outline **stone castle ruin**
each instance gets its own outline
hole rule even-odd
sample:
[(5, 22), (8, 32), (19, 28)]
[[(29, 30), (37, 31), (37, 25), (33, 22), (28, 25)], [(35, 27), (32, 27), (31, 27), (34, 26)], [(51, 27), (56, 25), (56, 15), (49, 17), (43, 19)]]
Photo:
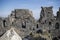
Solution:
[[(55, 16), (53, 15), (53, 10), (52, 9), (53, 7), (41, 7), (41, 13), (40, 13), (40, 17), (39, 20), (36, 21), (34, 18), (32, 13), (33, 12), (27, 9), (16, 9), (15, 10), (11, 12), (11, 14), (7, 18), (2, 18), (2, 17), (0, 17), (0, 37), (2, 37), (6, 33), (7, 30), (11, 29), (11, 28), (15, 28), (15, 31), (19, 34), (19, 36), (21, 36), (24, 39), (25, 38), (29, 35), (34, 35), (35, 38), (37, 35), (43, 38), (46, 38), (44, 40), (60, 40), (60, 8), (59, 8), (59, 11), (57, 12), (57, 16)], [(33, 38), (30, 39), (30, 40), (33, 40)], [(39, 38), (38, 39), (40, 40)], [(43, 40), (43, 39), (40, 39)], [(28, 38), (29, 39), (29, 38)], [(35, 39), (34, 39), (35, 40)]]

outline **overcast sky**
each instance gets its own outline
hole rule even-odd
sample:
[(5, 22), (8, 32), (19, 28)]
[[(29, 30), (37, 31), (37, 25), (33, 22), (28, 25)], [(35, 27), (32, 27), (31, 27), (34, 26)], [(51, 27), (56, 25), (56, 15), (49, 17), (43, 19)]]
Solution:
[(6, 17), (10, 14), (12, 10), (17, 9), (28, 9), (32, 11), (33, 11), (33, 16), (36, 18), (34, 19), (39, 19), (41, 7), (41, 6), (45, 7), (43, 6), (53, 6), (54, 15), (56, 15), (56, 13), (58, 9), (60, 6), (60, 0), (0, 0), (0, 16), (5, 17)]

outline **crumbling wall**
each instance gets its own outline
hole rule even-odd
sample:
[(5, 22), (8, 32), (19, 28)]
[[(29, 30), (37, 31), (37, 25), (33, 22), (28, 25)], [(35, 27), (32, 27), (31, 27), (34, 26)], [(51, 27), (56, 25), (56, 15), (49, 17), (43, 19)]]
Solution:
[[(53, 40), (55, 36), (56, 37), (60, 37), (60, 8), (58, 12), (57, 11), (57, 16), (55, 16), (54, 17), (53, 12), (52, 8), (54, 7), (41, 7), (41, 12), (39, 21), (36, 21), (33, 16), (32, 11), (31, 11), (27, 9), (16, 9), (12, 11), (10, 15), (6, 18), (0, 18), (0, 36), (1, 36), (8, 30), (13, 27), (14, 28), (16, 28), (15, 32), (16, 30), (17, 32), (22, 38), (23, 38), (28, 35), (31, 35), (32, 33), (35, 34), (37, 33), (38, 34), (41, 36), (41, 35), (45, 37), (45, 36), (50, 38), (50, 36)], [(17, 30), (18, 30), (19, 31), (17, 31)]]

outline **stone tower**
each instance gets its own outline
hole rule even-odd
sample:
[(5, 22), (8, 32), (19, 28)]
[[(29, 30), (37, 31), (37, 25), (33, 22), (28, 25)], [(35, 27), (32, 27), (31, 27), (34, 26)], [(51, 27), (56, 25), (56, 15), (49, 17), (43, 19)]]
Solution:
[(54, 19), (53, 11), (52, 8), (54, 7), (40, 7), (42, 8), (41, 11), (40, 18), (39, 21), (41, 26), (42, 24), (43, 28), (43, 29), (50, 30), (52, 28), (54, 21), (53, 23)]
[(53, 12), (52, 8), (54, 7), (41, 7), (41, 11), (40, 18), (42, 21), (44, 19), (45, 20), (49, 18), (53, 18)]

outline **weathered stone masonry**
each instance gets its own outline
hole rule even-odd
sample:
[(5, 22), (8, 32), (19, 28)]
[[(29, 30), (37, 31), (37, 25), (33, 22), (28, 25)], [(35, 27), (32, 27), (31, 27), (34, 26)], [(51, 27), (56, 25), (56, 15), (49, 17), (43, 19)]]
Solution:
[[(60, 8), (59, 8), (59, 11), (57, 12), (57, 16), (55, 16), (53, 15), (53, 10), (52, 9), (53, 7), (41, 7), (41, 13), (40, 13), (40, 17), (39, 20), (36, 21), (33, 16), (32, 11), (29, 10), (28, 9), (16, 9), (14, 11), (11, 12), (11, 15), (8, 16), (7, 18), (2, 18), (2, 17), (0, 17), (0, 38), (7, 30), (10, 29), (11, 27), (18, 29), (16, 30), (18, 34), (19, 34), (23, 39), (25, 36), (30, 35), (31, 33), (35, 34), (35, 33), (39, 33), (40, 34), (43, 35), (44, 33), (47, 33), (51, 35), (47, 35), (50, 36), (52, 38), (52, 40), (54, 40), (56, 38), (56, 39), (60, 39), (59, 37), (60, 37)], [(17, 30), (19, 30), (17, 31)], [(19, 31), (19, 32), (18, 32)]]

